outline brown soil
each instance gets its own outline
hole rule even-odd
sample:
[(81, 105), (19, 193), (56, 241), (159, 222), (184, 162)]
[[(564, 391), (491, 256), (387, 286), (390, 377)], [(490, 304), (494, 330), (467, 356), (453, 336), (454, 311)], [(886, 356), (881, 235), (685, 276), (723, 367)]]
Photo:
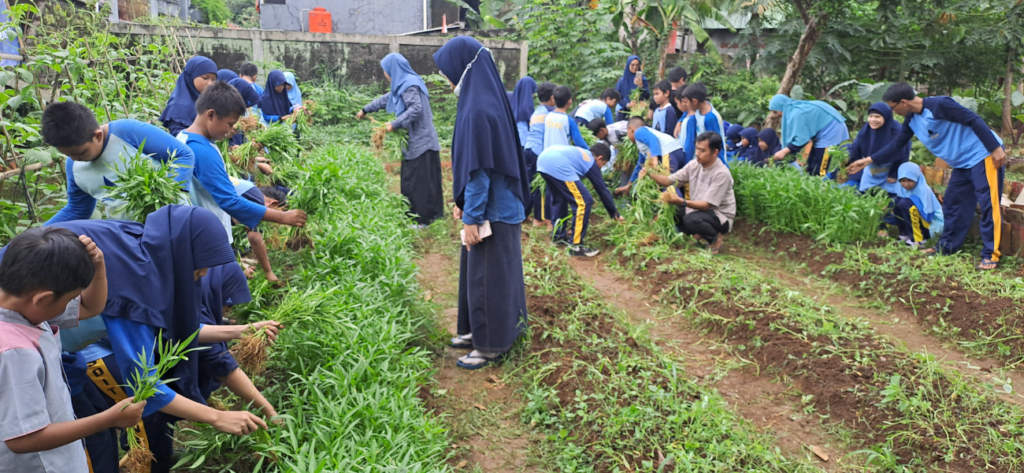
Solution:
[(310, 248), (314, 246), (313, 240), (309, 237), (304, 235), (298, 235), (291, 238), (286, 241), (285, 246), (290, 250), (294, 252), (298, 252), (305, 248), (309, 247)]
[[(650, 324), (653, 341), (667, 352), (681, 357), (685, 372), (705, 385), (717, 388), (737, 413), (764, 432), (770, 432), (775, 438), (777, 446), (788, 456), (806, 457), (811, 446), (818, 446), (828, 452), (832, 458), (828, 463), (817, 461), (818, 466), (827, 471), (840, 471), (843, 467), (843, 452), (838, 441), (825, 432), (820, 423), (812, 416), (802, 413), (798, 398), (786, 393), (786, 386), (765, 376), (759, 376), (744, 370), (728, 370), (721, 376), (720, 364), (738, 361), (719, 344), (700, 335), (699, 330), (675, 318), (659, 318), (657, 314), (660, 296), (658, 291), (648, 295), (633, 287), (633, 282), (618, 277), (607, 268), (604, 259), (571, 259), (570, 263), (574, 269), (619, 309), (627, 313), (634, 324)], [(663, 287), (675, 279), (670, 275), (651, 268), (644, 272), (653, 286)]]
[[(428, 408), (439, 414), (443, 413), (451, 431), (453, 457), (448, 463), (458, 471), (473, 471), (475, 467), (488, 472), (528, 472), (539, 471), (530, 453), (540, 440), (524, 428), (517, 417), (523, 403), (513, 387), (506, 384), (502, 365), (472, 371), (456, 367), (456, 359), (468, 352), (447, 347), (436, 358), (435, 386), (421, 386), (420, 396)], [(426, 297), (444, 310), (438, 315), (439, 323), (451, 334), (456, 333), (457, 313), (457, 261), (444, 254), (430, 252), (423, 254), (419, 263), (419, 281)]]

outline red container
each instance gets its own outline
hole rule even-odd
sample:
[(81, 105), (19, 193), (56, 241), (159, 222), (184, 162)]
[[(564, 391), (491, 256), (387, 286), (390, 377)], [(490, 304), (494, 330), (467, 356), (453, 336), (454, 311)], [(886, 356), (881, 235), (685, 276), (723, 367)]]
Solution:
[(309, 12), (309, 32), (326, 33), (332, 33), (332, 24), (331, 13), (324, 8), (320, 7), (316, 7)]

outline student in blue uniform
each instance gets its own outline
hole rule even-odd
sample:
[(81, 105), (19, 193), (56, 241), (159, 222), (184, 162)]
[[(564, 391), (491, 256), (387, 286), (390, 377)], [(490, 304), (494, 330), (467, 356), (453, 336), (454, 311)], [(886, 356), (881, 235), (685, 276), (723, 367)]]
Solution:
[[(680, 128), (680, 134), (685, 134), (683, 144), (687, 159), (691, 159), (695, 154), (696, 136), (706, 131), (713, 131), (721, 137), (725, 132), (725, 126), (724, 121), (719, 113), (707, 99), (708, 93), (705, 85), (701, 82), (695, 82), (686, 86), (679, 96), (690, 111), (692, 116), (687, 122), (685, 128)], [(724, 146), (718, 151), (720, 160), (728, 166)]]
[(944, 228), (944, 217), (941, 206), (934, 192), (927, 183), (917, 163), (901, 163), (898, 171), (899, 185), (893, 201), (893, 210), (900, 233), (900, 239), (912, 247), (916, 248), (922, 245), (933, 236), (942, 235)]
[(201, 395), (205, 400), (222, 385), (253, 408), (259, 410), (267, 420), (275, 418), (278, 414), (272, 405), (253, 384), (250, 378), (243, 372), (230, 352), (223, 338), (238, 339), (253, 331), (265, 330), (270, 341), (275, 342), (281, 325), (269, 320), (251, 325), (225, 325), (223, 317), (224, 310), (228, 307), (252, 301), (246, 276), (237, 263), (230, 263), (225, 265), (211, 267), (206, 275), (201, 279), (202, 291), (202, 303), (200, 319), (202, 325), (201, 334), (217, 328), (224, 336), (219, 337), (221, 341), (200, 344), (204, 349), (198, 352), (198, 382)]
[(614, 89), (610, 88), (603, 91), (598, 100), (593, 99), (582, 102), (575, 112), (574, 116), (579, 126), (588, 126), (590, 122), (596, 119), (603, 119), (604, 123), (614, 123), (614, 115), (613, 110), (618, 103), (620, 98), (619, 92)]
[[(891, 108), (882, 101), (874, 104), (869, 108), (867, 122), (849, 147), (849, 158), (850, 164), (863, 158), (875, 154), (892, 141), (901, 133), (903, 126), (898, 122), (894, 120)], [(859, 192), (865, 192), (872, 188), (877, 187), (892, 195), (897, 193), (899, 187), (897, 183), (897, 174), (901, 165), (909, 161), (911, 146), (909, 142), (899, 152), (889, 155), (893, 161), (886, 163), (875, 161), (868, 165), (864, 170), (849, 176), (849, 180), (858, 182), (858, 188)]]
[(884, 163), (894, 162), (892, 155), (900, 153), (914, 135), (935, 155), (946, 161), (953, 169), (951, 178), (944, 196), (943, 213), (950, 226), (942, 235), (936, 248), (925, 250), (928, 254), (942, 253), (949, 254), (959, 250), (971, 225), (976, 205), (981, 207), (980, 229), (983, 245), (979, 270), (992, 270), (997, 267), (1000, 257), (1001, 227), (1002, 223), (1000, 206), (1006, 157), (1002, 141), (984, 122), (982, 118), (949, 97), (944, 96), (920, 98), (909, 84), (898, 83), (891, 86), (882, 97), (895, 113), (906, 116), (900, 135), (879, 151), (852, 164), (847, 172), (856, 172), (877, 160)]
[(625, 120), (632, 105), (630, 93), (638, 87), (642, 89), (639, 99), (641, 101), (647, 101), (651, 96), (651, 92), (649, 84), (641, 69), (642, 65), (638, 56), (632, 55), (627, 58), (626, 65), (622, 75), (616, 83), (615, 90), (619, 92), (620, 98), (618, 105), (619, 108), (617, 118), (620, 120)]
[(392, 53), (384, 57), (380, 63), (386, 77), (390, 82), (390, 90), (357, 112), (356, 119), (360, 119), (367, 114), (383, 109), (395, 115), (395, 119), (387, 124), (385, 129), (388, 133), (403, 128), (409, 130), (401, 168), (400, 192), (411, 204), (407, 214), (414, 222), (416, 228), (424, 228), (444, 215), (440, 146), (436, 129), (433, 123), (433, 116), (427, 87), (403, 55)]
[(833, 106), (821, 101), (812, 101), (794, 100), (784, 95), (778, 94), (771, 99), (769, 106), (773, 116), (781, 116), (782, 132), (782, 149), (773, 156), (773, 160), (780, 161), (786, 158), (789, 154), (799, 152), (808, 142), (812, 142), (812, 148), (807, 158), (805, 170), (809, 175), (823, 177), (827, 175), (829, 163), (828, 148), (837, 145), (850, 138), (845, 119)]
[(728, 158), (733, 159), (737, 157), (739, 153), (739, 149), (742, 138), (741, 133), (744, 128), (739, 125), (734, 124), (727, 127), (724, 135), (726, 139), (727, 155)]
[[(502, 80), (490, 51), (477, 40), (467, 36), (457, 36), (446, 43), (433, 57), (441, 72), (449, 80), (459, 101), (452, 145), (453, 195), (456, 205), (454, 217), (462, 220), (465, 241), (460, 258), (458, 316), (457, 336), (450, 343), (457, 348), (473, 348), (472, 352), (460, 358), (456, 364), (463, 369), (478, 369), (486, 366), (511, 349), (514, 342), (527, 328), (527, 311), (521, 249), (521, 223), (524, 219), (524, 204), (529, 202), (530, 184), (526, 179), (525, 162), (516, 136), (514, 115), (506, 99)], [(481, 235), (480, 230), (490, 225), (491, 236)]]
[(567, 112), (572, 105), (572, 94), (569, 88), (565, 86), (555, 87), (553, 94), (556, 108), (546, 115), (545, 120), (544, 149), (556, 145), (567, 145), (574, 144), (585, 148), (587, 145), (579, 130), (577, 123), (568, 117)]
[(525, 150), (529, 133), (530, 121), (535, 110), (534, 105), (534, 96), (537, 91), (537, 84), (532, 77), (526, 76), (518, 81), (510, 98), (510, 102), (516, 121), (517, 131), (521, 145)]
[(771, 157), (781, 149), (780, 141), (777, 132), (771, 127), (762, 129), (757, 135), (758, 148), (751, 153), (747, 161), (757, 166), (764, 166), (772, 162)]
[(172, 136), (176, 136), (182, 130), (191, 125), (196, 116), (195, 105), (196, 101), (205, 88), (217, 80), (217, 66), (211, 59), (201, 56), (195, 56), (188, 60), (184, 69), (179, 76), (166, 106), (159, 119)]
[[(250, 181), (233, 178), (229, 178), (234, 187), (236, 194), (252, 203), (276, 210), (281, 210), (287, 206), (287, 194), (278, 188), (270, 186), (258, 187)], [(247, 239), (254, 256), (264, 273), (266, 280), (276, 286), (281, 282), (272, 269), (267, 249), (262, 233), (262, 226), (258, 225), (255, 229), (247, 227)], [(238, 220), (232, 219), (232, 223), (239, 224)]]
[(556, 145), (547, 149), (538, 157), (538, 169), (547, 184), (547, 188), (553, 197), (553, 219), (556, 223), (553, 238), (554, 243), (569, 245), (571, 256), (593, 257), (600, 251), (583, 246), (593, 204), (593, 198), (582, 182), (580, 177), (586, 177), (594, 187), (611, 218), (618, 220), (622, 219), (615, 206), (614, 200), (603, 179), (601, 168), (610, 160), (610, 148), (605, 143), (597, 143), (589, 150), (573, 146)]
[(746, 127), (740, 133), (740, 142), (736, 153), (739, 160), (749, 160), (753, 158), (756, 151), (760, 149), (759, 147), (758, 130), (752, 127)]
[[(199, 309), (201, 302), (198, 280), (212, 267), (235, 262), (234, 255), (219, 221), (208, 211), (198, 207), (169, 205), (149, 215), (145, 224), (124, 221), (82, 220), (55, 224), (79, 235), (88, 235), (104, 252), (108, 283), (107, 303), (101, 315), (108, 337), (80, 351), (88, 365), (87, 375), (103, 395), (104, 404), (96, 407), (104, 409), (134, 394), (124, 383), (140, 368), (140, 353), (153, 353), (157, 334), (172, 342), (184, 342), (200, 330)], [(177, 364), (166, 377), (175, 381), (157, 387), (157, 393), (146, 402), (141, 428), (136, 429), (146, 441), (155, 458), (151, 472), (170, 471), (173, 440), (168, 424), (180, 419), (209, 424), (223, 432), (238, 435), (246, 435), (266, 426), (263, 420), (246, 411), (219, 411), (205, 405), (198, 384), (198, 357), (191, 356)], [(192, 339), (188, 346), (193, 349), (199, 344), (224, 340), (214, 331)]]
[(664, 80), (655, 84), (653, 95), (653, 100), (657, 104), (657, 108), (653, 110), (652, 128), (662, 133), (673, 135), (676, 129), (676, 124), (677, 120), (676, 109), (671, 103), (670, 97), (671, 91), (671, 82)]
[[(235, 73), (227, 69), (222, 69), (217, 72), (218, 81), (225, 82), (234, 87), (244, 99), (247, 109), (257, 106), (260, 100), (260, 96), (253, 85), (241, 78)], [(230, 146), (239, 146), (246, 141), (244, 133), (238, 132), (230, 138), (229, 142)], [(244, 116), (248, 116), (248, 110)]]
[[(672, 93), (685, 88), (688, 78), (688, 74), (683, 67), (676, 66), (670, 69), (667, 74), (667, 79), (670, 81)], [(670, 102), (675, 110), (677, 118), (682, 118), (683, 112), (678, 106), (675, 100), (670, 96)]]
[(49, 105), (43, 112), (41, 131), (43, 141), (67, 156), (65, 165), (68, 197), (67, 205), (49, 220), (47, 224), (65, 221), (91, 218), (99, 202), (102, 218), (119, 219), (125, 218), (120, 209), (125, 203), (107, 196), (109, 191), (103, 186), (116, 185), (117, 179), (116, 169), (124, 169), (126, 160), (133, 158), (140, 150), (156, 163), (172, 160), (181, 167), (176, 169), (176, 180), (184, 184), (186, 191), (190, 190), (191, 169), (195, 159), (191, 149), (176, 140), (166, 132), (152, 125), (129, 119), (116, 120), (100, 126), (90, 108), (73, 102), (57, 102)]
[[(555, 106), (554, 91), (557, 86), (551, 82), (544, 82), (538, 85), (537, 94), (539, 103), (530, 118), (528, 134), (524, 148), (524, 158), (526, 166), (528, 182), (532, 183), (536, 174), (536, 162), (537, 158), (544, 148), (545, 132), (545, 122), (547, 114), (554, 110)], [(550, 218), (550, 196), (543, 191), (539, 190), (532, 192), (531, 204), (526, 207), (526, 216), (533, 215), (533, 226), (551, 225)]]
[(291, 111), (294, 112), (297, 110), (303, 109), (304, 107), (301, 91), (298, 85), (294, 73), (287, 71), (283, 73), (287, 86), (287, 94), (291, 107)]
[(271, 124), (282, 120), (290, 114), (292, 109), (292, 105), (286, 89), (290, 86), (286, 81), (284, 74), (280, 71), (275, 69), (268, 74), (267, 84), (263, 92), (259, 106), (262, 114), (262, 118), (265, 124)]
[(210, 210), (222, 223), (227, 235), (231, 238), (231, 217), (250, 228), (255, 228), (261, 220), (298, 227), (304, 226), (307, 216), (301, 209), (283, 212), (250, 202), (238, 195), (226, 171), (223, 158), (215, 143), (234, 134), (234, 125), (246, 109), (243, 99), (234, 87), (219, 81), (207, 88), (196, 103), (198, 114), (193, 124), (182, 132), (178, 138), (190, 148), (195, 156), (192, 185), (193, 191), (193, 204)]
[[(253, 86), (256, 91), (258, 96), (262, 97), (264, 89), (258, 82), (258, 67), (251, 63), (245, 63), (239, 69), (238, 73), (241, 78)], [(257, 105), (250, 107), (252, 114), (258, 117), (262, 117), (262, 113), (260, 112), (257, 99)]]
[(678, 140), (645, 125), (645, 121), (639, 117), (633, 117), (628, 122), (627, 128), (628, 138), (636, 144), (639, 150), (639, 154), (637, 164), (630, 176), (629, 183), (616, 189), (615, 194), (623, 194), (629, 191), (646, 163), (648, 156), (656, 158), (662, 165), (668, 167), (672, 173), (681, 168), (686, 163), (686, 156)]

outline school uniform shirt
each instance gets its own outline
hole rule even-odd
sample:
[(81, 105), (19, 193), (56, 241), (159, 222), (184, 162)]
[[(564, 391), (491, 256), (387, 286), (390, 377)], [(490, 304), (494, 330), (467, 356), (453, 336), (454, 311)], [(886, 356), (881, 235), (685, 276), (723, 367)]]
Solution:
[[(844, 123), (837, 120), (832, 120), (825, 125), (825, 127), (818, 131), (812, 140), (812, 147), (819, 149), (835, 146), (849, 139), (849, 131)], [(799, 145), (795, 144), (791, 144), (787, 146), (792, 154), (798, 152), (807, 144), (806, 143)]]
[(926, 146), (931, 153), (947, 162), (952, 167), (958, 169), (970, 169), (982, 162), (1004, 143), (986, 124), (980, 116), (959, 104), (950, 97), (940, 96), (923, 98), (923, 112), (909, 114), (904, 121), (902, 130), (895, 140), (871, 157), (875, 163), (890, 163), (914, 135)]
[(61, 356), (62, 348), (58, 334), (60, 328), (70, 328), (78, 325), (80, 297), (70, 302), (62, 315), (35, 326), (19, 313), (0, 308), (0, 473), (39, 473), (43, 472), (64, 473), (86, 473), (90, 471), (83, 443), (80, 439), (50, 450), (21, 454), (10, 452), (5, 442), (40, 430), (51, 424), (75, 420), (69, 389), (65, 382)]
[(575, 114), (575, 118), (581, 118), (589, 122), (600, 117), (604, 120), (606, 125), (613, 123), (614, 119), (612, 111), (603, 100), (594, 99), (587, 100), (580, 104)]
[[(427, 95), (417, 86), (410, 86), (401, 94), (406, 108), (390, 123), (396, 129), (406, 128), (409, 132), (406, 147), (403, 151), (404, 159), (411, 160), (419, 157), (428, 151), (440, 151), (439, 139), (436, 129), (433, 124), (433, 116)], [(362, 111), (369, 113), (385, 109), (391, 97), (391, 93), (385, 93), (366, 106)]]
[(266, 207), (248, 201), (238, 195), (227, 173), (225, 163), (218, 148), (204, 136), (194, 133), (181, 132), (177, 139), (191, 148), (196, 158), (192, 179), (193, 197), (193, 204), (210, 210), (223, 224), (231, 241), (231, 217), (249, 228), (256, 228), (266, 212)]
[[(707, 201), (722, 225), (728, 223), (731, 227), (736, 214), (736, 203), (733, 188), (733, 179), (728, 167), (718, 159), (710, 168), (705, 168), (695, 159), (676, 172), (668, 176), (673, 183), (690, 183), (690, 201)], [(698, 211), (686, 206), (685, 213), (687, 214)]]
[(559, 145), (546, 149), (538, 158), (537, 165), (538, 171), (558, 180), (566, 182), (573, 182), (580, 181), (582, 177), (586, 177), (593, 185), (607, 211), (613, 218), (618, 216), (614, 200), (603, 179), (603, 175), (592, 153), (588, 150), (574, 146), (563, 146)]
[(570, 119), (564, 112), (552, 111), (546, 115), (544, 125), (545, 130), (544, 135), (544, 150), (555, 145), (568, 145), (573, 144), (583, 147), (588, 147), (580, 132), (578, 126), (575, 121)]
[(656, 109), (653, 113), (652, 127), (661, 132), (669, 135), (673, 135), (676, 127), (677, 117), (674, 108), (667, 104)]
[[(706, 131), (712, 131), (718, 133), (724, 140), (725, 130), (725, 122), (712, 104), (709, 112), (705, 115), (698, 112), (690, 113), (687, 120), (684, 120), (684, 127), (680, 130), (681, 141), (686, 152), (687, 160), (692, 160), (695, 155), (696, 136)], [(726, 165), (726, 149), (719, 150), (719, 158), (722, 163)], [(685, 139), (681, 138), (685, 133)]]
[(544, 150), (545, 130), (546, 132), (545, 123), (546, 117), (548, 113), (554, 110), (554, 107), (539, 104), (536, 108), (530, 119), (527, 137), (525, 141), (524, 148), (532, 151), (538, 155)]
[[(132, 158), (140, 150), (157, 164), (174, 159), (174, 163), (182, 167), (175, 169), (175, 179), (185, 185), (186, 192), (190, 191), (192, 170), (195, 159), (191, 149), (157, 127), (136, 120), (124, 119), (110, 122), (103, 149), (97, 159), (90, 161), (77, 161), (67, 158), (65, 163), (67, 184), (67, 204), (45, 224), (48, 225), (65, 221), (90, 219), (98, 206), (102, 219), (126, 219), (122, 209), (126, 202), (108, 196), (109, 191), (102, 187), (116, 185), (117, 177), (116, 169), (124, 169), (126, 161)], [(183, 196), (180, 203), (188, 204), (188, 196)]]
[(682, 149), (678, 141), (671, 136), (660, 132), (650, 127), (645, 126), (636, 129), (634, 132), (635, 141), (639, 150), (640, 155), (636, 166), (630, 178), (630, 182), (634, 182), (638, 176), (644, 165), (648, 156), (659, 156), (664, 157), (675, 151)]
[(505, 175), (486, 169), (476, 169), (470, 173), (470, 180), (464, 189), (463, 223), (469, 225), (478, 225), (486, 221), (518, 225), (525, 219), (525, 210), (522, 202), (513, 192), (509, 186), (509, 180)]

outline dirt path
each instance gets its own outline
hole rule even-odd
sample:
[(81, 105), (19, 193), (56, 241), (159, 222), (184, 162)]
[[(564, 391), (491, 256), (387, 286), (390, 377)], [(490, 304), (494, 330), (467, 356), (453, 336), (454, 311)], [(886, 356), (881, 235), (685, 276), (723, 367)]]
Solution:
[(634, 324), (649, 324), (653, 341), (668, 352), (681, 358), (686, 373), (698, 379), (703, 384), (717, 388), (732, 405), (734, 410), (757, 427), (773, 435), (779, 448), (787, 455), (811, 458), (811, 446), (822, 447), (832, 457), (828, 463), (816, 460), (818, 466), (829, 472), (843, 470), (842, 451), (838, 441), (827, 433), (816, 418), (804, 414), (791, 395), (787, 393), (788, 387), (765, 377), (753, 374), (741, 369), (727, 369), (738, 366), (741, 361), (728, 354), (722, 346), (704, 338), (686, 322), (674, 317), (660, 317), (657, 313), (658, 302), (639, 289), (635, 288), (633, 282), (619, 277), (608, 269), (601, 257), (592, 259), (571, 258), (570, 263), (575, 270), (601, 293), (605, 299), (628, 314)]
[[(451, 431), (454, 454), (451, 464), (459, 471), (479, 471), (503, 473), (540, 471), (537, 450), (538, 438), (518, 418), (523, 403), (514, 388), (503, 383), (503, 370), (500, 366), (471, 371), (458, 368), (455, 360), (467, 352), (446, 347), (444, 351), (436, 360), (435, 386), (430, 386), (429, 405), (444, 415)], [(445, 254), (427, 251), (417, 263), (420, 269), (418, 278), (425, 295), (444, 310), (438, 314), (438, 322), (447, 333), (455, 334), (457, 321), (457, 303), (458, 261)]]
[(998, 389), (994, 391), (1001, 400), (1024, 406), (1024, 396), (1016, 391), (1024, 388), (1024, 373), (1013, 369), (1002, 369), (1005, 363), (993, 358), (970, 356), (947, 341), (928, 333), (929, 328), (922, 326), (918, 317), (910, 310), (898, 304), (884, 311), (862, 307), (862, 300), (846, 295), (833, 284), (824, 283), (818, 278), (810, 276), (799, 276), (778, 268), (771, 259), (748, 255), (743, 258), (757, 266), (762, 273), (811, 298), (835, 308), (839, 314), (851, 319), (860, 318), (869, 321), (874, 331), (886, 337), (896, 346), (901, 346), (910, 352), (925, 353), (932, 355), (949, 369), (955, 370), (977, 382), (988, 383), (998, 386), (1009, 384), (1015, 388), (1013, 393), (1005, 393)]

